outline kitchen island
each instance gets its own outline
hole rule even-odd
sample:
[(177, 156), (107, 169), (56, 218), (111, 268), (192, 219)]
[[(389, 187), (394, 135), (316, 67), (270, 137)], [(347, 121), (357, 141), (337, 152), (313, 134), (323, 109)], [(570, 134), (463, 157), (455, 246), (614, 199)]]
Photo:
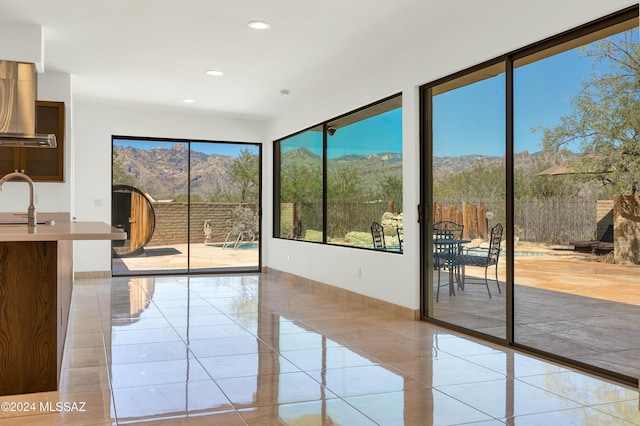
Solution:
[(73, 240), (126, 240), (126, 234), (103, 222), (80, 222), (60, 221), (53, 224), (44, 224), (33, 227), (22, 224), (0, 223), (0, 396), (52, 391), (58, 390), (63, 352), (67, 328), (73, 281)]

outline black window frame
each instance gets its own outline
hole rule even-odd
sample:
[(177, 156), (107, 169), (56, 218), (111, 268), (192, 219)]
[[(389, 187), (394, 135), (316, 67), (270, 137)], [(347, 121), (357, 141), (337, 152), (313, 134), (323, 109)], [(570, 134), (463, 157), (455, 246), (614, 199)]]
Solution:
[[(340, 247), (352, 249), (371, 250), (375, 251), (377, 249), (367, 247), (333, 244), (327, 241), (327, 157), (328, 135), (330, 124), (335, 122), (360, 113), (377, 106), (397, 99), (399, 102), (399, 108), (404, 108), (402, 103), (403, 97), (402, 92), (398, 92), (384, 98), (363, 106), (356, 109), (320, 122), (288, 135), (273, 141), (273, 186), (274, 190), (273, 195), (273, 213), (272, 236), (276, 239), (306, 243), (330, 245), (336, 247)], [(281, 237), (281, 223), (280, 219), (281, 215), (281, 164), (282, 158), (281, 143), (286, 140), (317, 128), (322, 127), (322, 237), (322, 241), (313, 241), (301, 239)], [(385, 250), (386, 253), (402, 254), (402, 251), (389, 250)]]
[(506, 338), (502, 339), (440, 320), (430, 316), (428, 298), (432, 296), (427, 291), (427, 277), (430, 272), (427, 262), (420, 262), (420, 303), (421, 319), (475, 336), (488, 341), (514, 347), (570, 365), (576, 368), (637, 387), (639, 378), (625, 375), (590, 364), (573, 360), (569, 357), (525, 345), (516, 341), (515, 337), (514, 262), (514, 246), (510, 242), (514, 241), (514, 120), (514, 64), (526, 58), (533, 58), (537, 55), (556, 48), (565, 50), (567, 45), (575, 47), (587, 40), (631, 20), (637, 20), (640, 16), (639, 5), (632, 6), (534, 43), (488, 60), (419, 86), (420, 148), (420, 199), (418, 207), (420, 228), (419, 237), (420, 260), (427, 258), (432, 251), (430, 236), (431, 231), (429, 227), (432, 201), (432, 189), (429, 185), (432, 180), (432, 171), (429, 162), (432, 151), (431, 121), (432, 99), (432, 89), (499, 63), (505, 63), (506, 81), (506, 107), (505, 111), (506, 157), (505, 172), (506, 222), (504, 238), (508, 241), (504, 258), (506, 262)]

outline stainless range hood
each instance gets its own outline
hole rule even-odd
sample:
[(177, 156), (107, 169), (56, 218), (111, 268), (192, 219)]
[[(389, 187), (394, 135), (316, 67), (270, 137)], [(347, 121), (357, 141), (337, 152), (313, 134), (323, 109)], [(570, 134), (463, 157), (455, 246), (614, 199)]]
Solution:
[(0, 60), (0, 147), (54, 148), (58, 145), (54, 134), (42, 135), (35, 134), (35, 115), (36, 109), (35, 104), (36, 98), (37, 78), (35, 64)]

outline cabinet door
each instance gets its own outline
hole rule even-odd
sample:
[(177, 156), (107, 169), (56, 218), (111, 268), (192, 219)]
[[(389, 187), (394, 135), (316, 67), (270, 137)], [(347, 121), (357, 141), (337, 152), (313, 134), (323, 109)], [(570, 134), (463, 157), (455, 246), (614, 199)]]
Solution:
[(36, 101), (36, 133), (41, 134), (55, 134), (57, 141), (57, 147), (52, 149), (44, 148), (21, 148), (21, 168), (35, 181), (64, 182), (64, 177), (63, 173), (64, 167), (64, 136), (65, 110), (63, 102), (40, 101)]
[(0, 176), (3, 176), (11, 172), (19, 169), (19, 151), (17, 148), (9, 147), (0, 147)]
[(64, 182), (63, 172), (64, 168), (64, 137), (65, 109), (64, 102), (36, 101), (36, 133), (43, 134), (56, 134), (57, 148), (34, 148), (0, 147), (0, 176), (16, 170), (22, 171), (29, 175), (34, 181)]

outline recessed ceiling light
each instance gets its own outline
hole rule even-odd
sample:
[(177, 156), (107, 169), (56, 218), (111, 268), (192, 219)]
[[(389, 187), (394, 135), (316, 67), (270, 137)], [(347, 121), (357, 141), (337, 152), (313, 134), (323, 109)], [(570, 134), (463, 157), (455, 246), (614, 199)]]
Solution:
[(210, 70), (206, 71), (206, 74), (212, 76), (220, 76), (224, 75), (224, 72), (219, 70)]
[(280, 92), (281, 96), (285, 97), (289, 96), (290, 92), (288, 89), (282, 89)]
[(271, 26), (268, 22), (262, 21), (250, 21), (248, 24), (249, 27), (253, 29), (262, 30), (270, 28)]
[(185, 103), (193, 103), (197, 102), (193, 99), (190, 99), (186, 98), (181, 100)]

